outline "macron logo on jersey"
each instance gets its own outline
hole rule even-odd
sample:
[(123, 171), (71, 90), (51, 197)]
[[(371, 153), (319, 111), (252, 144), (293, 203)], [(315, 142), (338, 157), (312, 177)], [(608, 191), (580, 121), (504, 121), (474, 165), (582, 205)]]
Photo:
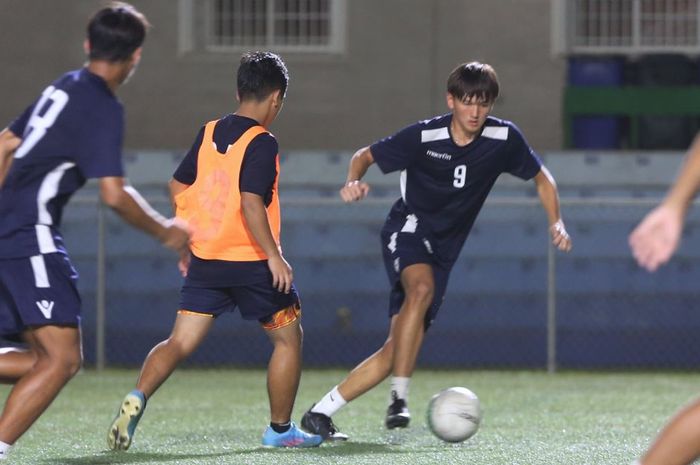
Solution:
[(430, 157), (439, 159), (444, 160), (449, 160), (453, 159), (451, 154), (443, 153), (436, 152), (432, 150), (427, 150), (426, 155), (430, 156)]
[(40, 300), (42, 301), (37, 301), (36, 304), (39, 309), (46, 319), (51, 319), (52, 311), (52, 310), (54, 306), (54, 301)]

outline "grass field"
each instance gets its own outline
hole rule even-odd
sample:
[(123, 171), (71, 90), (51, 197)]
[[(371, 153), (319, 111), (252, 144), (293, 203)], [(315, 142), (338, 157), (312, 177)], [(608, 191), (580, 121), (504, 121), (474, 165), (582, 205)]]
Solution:
[[(19, 441), (9, 464), (276, 464), (498, 464), (547, 465), (628, 464), (641, 453), (669, 415), (698, 392), (700, 374), (672, 373), (609, 373), (567, 372), (554, 375), (527, 371), (420, 371), (414, 376), (409, 401), (413, 416), (411, 427), (400, 433), (388, 433), (382, 423), (388, 397), (386, 384), (380, 386), (335, 415), (338, 426), (352, 438), (345, 444), (323, 444), (320, 448), (308, 450), (271, 450), (260, 447), (260, 439), (268, 417), (264, 370), (178, 370), (149, 403), (130, 450), (124, 453), (106, 452), (106, 430), (124, 394), (134, 385), (136, 370), (86, 371), (75, 378), (33, 428)], [(433, 393), (453, 385), (468, 386), (480, 396), (484, 415), (480, 430), (473, 438), (459, 445), (444, 444), (430, 434), (425, 421), (425, 406)], [(340, 370), (308, 370), (304, 372), (293, 419), (298, 420), (305, 409), (346, 374)]]

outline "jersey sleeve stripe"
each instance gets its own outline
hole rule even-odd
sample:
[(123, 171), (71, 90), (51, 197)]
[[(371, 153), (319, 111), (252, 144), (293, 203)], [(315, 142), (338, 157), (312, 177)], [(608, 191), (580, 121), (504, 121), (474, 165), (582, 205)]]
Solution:
[(424, 143), (429, 142), (446, 139), (450, 138), (449, 132), (447, 127), (443, 127), (443, 128), (424, 130), (421, 131), (421, 142)]
[(483, 129), (482, 136), (493, 139), (502, 140), (508, 140), (509, 129), (508, 127), (492, 126), (488, 126)]

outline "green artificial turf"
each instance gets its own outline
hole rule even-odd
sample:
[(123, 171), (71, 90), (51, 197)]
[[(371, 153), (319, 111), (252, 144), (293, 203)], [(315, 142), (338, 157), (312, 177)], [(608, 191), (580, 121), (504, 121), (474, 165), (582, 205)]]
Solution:
[[(348, 405), (333, 418), (341, 430), (351, 436), (347, 443), (325, 444), (316, 449), (296, 450), (263, 449), (259, 441), (269, 418), (264, 370), (217, 369), (213, 370), (185, 369), (176, 372), (149, 402), (129, 452), (106, 451), (106, 432), (123, 396), (133, 387), (137, 374), (135, 370), (86, 371), (77, 376), (13, 450), (9, 464), (288, 464), (499, 464), (546, 465), (627, 464), (640, 455), (671, 414), (697, 394), (700, 375), (691, 373), (648, 372), (638, 373), (563, 372), (553, 375), (531, 371), (493, 371), (417, 370), (411, 385), (408, 404), (413, 416), (409, 429), (390, 433), (382, 427), (388, 399), (388, 384), (383, 384)], [(479, 432), (466, 442), (454, 445), (441, 442), (430, 433), (425, 420), (425, 410), (431, 396), (443, 388), (462, 385), (478, 394), (484, 414)], [(344, 377), (345, 370), (304, 370), (293, 418), (298, 422), (304, 411)], [(3, 397), (10, 387), (3, 387)]]

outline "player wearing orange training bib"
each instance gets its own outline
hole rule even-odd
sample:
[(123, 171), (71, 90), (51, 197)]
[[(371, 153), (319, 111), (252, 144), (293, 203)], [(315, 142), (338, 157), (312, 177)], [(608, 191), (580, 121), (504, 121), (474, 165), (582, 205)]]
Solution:
[(238, 308), (243, 318), (258, 320), (274, 346), (268, 369), (268, 390), (271, 420), (263, 435), (262, 444), (268, 447), (308, 447), (320, 445), (322, 438), (302, 431), (290, 420), (300, 377), (302, 329), (300, 324), (301, 310), (299, 298), (293, 283), (292, 269), (283, 257), (280, 245), (280, 216), (278, 192), (279, 161), (277, 140), (267, 130), (281, 109), (288, 82), (287, 69), (279, 56), (268, 52), (251, 52), (242, 57), (237, 78), (237, 95), (240, 105), (236, 112), (205, 124), (198, 134), (194, 144), (174, 174), (171, 183), (171, 191), (178, 218), (186, 220), (192, 232), (190, 262), (180, 264), (187, 274), (181, 290), (180, 308), (170, 337), (156, 346), (146, 358), (135, 388), (125, 397), (108, 433), (108, 443), (111, 449), (124, 450), (129, 448), (138, 422), (150, 397), (182, 361), (198, 347), (219, 315)]

